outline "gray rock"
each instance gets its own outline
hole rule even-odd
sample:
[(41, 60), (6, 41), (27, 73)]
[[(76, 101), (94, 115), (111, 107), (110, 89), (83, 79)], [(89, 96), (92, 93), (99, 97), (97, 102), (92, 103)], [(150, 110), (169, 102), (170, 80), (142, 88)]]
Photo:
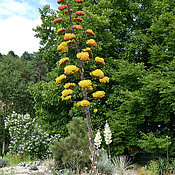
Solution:
[(33, 163), (34, 162), (30, 162), (26, 163), (26, 166), (24, 167), (30, 167)]
[(22, 166), (25, 167), (26, 166), (26, 162), (22, 162), (18, 164), (20, 165), (18, 166)]
[(36, 166), (39, 166), (43, 163), (40, 161), (36, 161), (34, 162)]

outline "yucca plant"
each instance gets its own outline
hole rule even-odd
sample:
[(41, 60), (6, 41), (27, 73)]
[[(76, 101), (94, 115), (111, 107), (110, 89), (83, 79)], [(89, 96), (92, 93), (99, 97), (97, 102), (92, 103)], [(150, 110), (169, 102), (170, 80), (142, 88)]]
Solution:
[(131, 159), (126, 156), (122, 155), (123, 156), (118, 156), (113, 158), (112, 161), (114, 168), (115, 172), (120, 175), (131, 175), (131, 172), (129, 170), (131, 167), (132, 169), (134, 165), (131, 160)]
[(0, 158), (0, 168), (5, 167), (9, 164), (9, 162), (3, 158)]
[(175, 173), (175, 159), (172, 159), (173, 172), (174, 175)]
[(114, 170), (113, 163), (112, 165), (111, 161), (108, 156), (106, 152), (105, 154), (102, 154), (99, 158), (98, 162), (97, 163), (98, 172), (102, 174), (111, 175), (115, 172)]
[(158, 160), (160, 174), (162, 175), (165, 167), (165, 159), (161, 158)]

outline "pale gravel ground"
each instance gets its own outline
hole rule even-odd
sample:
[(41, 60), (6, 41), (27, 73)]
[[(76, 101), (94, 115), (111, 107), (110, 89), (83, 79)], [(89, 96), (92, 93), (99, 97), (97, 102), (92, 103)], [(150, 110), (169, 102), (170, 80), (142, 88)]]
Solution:
[(29, 167), (16, 166), (12, 167), (8, 167), (0, 168), (0, 175), (3, 171), (4, 174), (1, 175), (12, 175), (10, 174), (17, 175), (49, 175), (47, 169), (47, 167), (42, 165), (43, 166), (38, 166), (38, 170), (30, 170)]
[[(0, 168), (0, 175), (49, 175), (48, 171), (48, 167), (46, 161), (44, 164), (43, 162), (40, 166), (36, 166), (38, 167), (38, 170), (30, 170), (30, 168), (29, 167), (19, 166), (19, 165), (12, 167), (8, 167)], [(128, 172), (128, 175), (135, 175), (139, 174), (135, 171), (132, 171)], [(114, 174), (117, 175), (121, 175), (118, 173)]]
[[(38, 170), (34, 171), (35, 170), (28, 170), (30, 169), (25, 167), (19, 166), (14, 166), (16, 167), (10, 167), (2, 168), (0, 169), (0, 173), (1, 173), (3, 169), (4, 174), (2, 175), (12, 175), (10, 174), (15, 175), (49, 175), (49, 174), (45, 166), (38, 166)], [(130, 171), (129, 175), (137, 175), (137, 172), (133, 171)], [(114, 175), (121, 175), (117, 173), (117, 174)]]

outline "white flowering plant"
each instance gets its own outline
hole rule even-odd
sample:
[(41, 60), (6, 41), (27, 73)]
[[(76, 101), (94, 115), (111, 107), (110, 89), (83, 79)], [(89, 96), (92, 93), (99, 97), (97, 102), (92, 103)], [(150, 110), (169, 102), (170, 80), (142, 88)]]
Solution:
[[(109, 126), (108, 122), (106, 120), (106, 123), (104, 127), (104, 137), (106, 145), (108, 145), (108, 159), (110, 156), (110, 146), (109, 146), (112, 141), (112, 133)], [(102, 138), (100, 134), (100, 131), (98, 130), (95, 137), (94, 142), (95, 145), (97, 150), (99, 150), (102, 140)], [(97, 154), (98, 156), (98, 151)]]
[(5, 122), (5, 126), (9, 131), (10, 136), (9, 153), (14, 154), (27, 154), (31, 156), (32, 157), (44, 159), (46, 156), (50, 156), (51, 152), (49, 147), (54, 141), (59, 139), (59, 135), (57, 134), (53, 136), (49, 136), (49, 135), (46, 131), (45, 133), (37, 123), (35, 119), (31, 118), (32, 117), (28, 114), (22, 115), (24, 114), (18, 114), (14, 112), (11, 115), (7, 116)]
[(107, 120), (104, 128), (104, 135), (106, 144), (109, 145), (112, 141), (112, 135), (108, 122), (107, 124)]
[(99, 149), (102, 141), (100, 133), (100, 131), (98, 130), (95, 137), (94, 142), (95, 145), (97, 149)]

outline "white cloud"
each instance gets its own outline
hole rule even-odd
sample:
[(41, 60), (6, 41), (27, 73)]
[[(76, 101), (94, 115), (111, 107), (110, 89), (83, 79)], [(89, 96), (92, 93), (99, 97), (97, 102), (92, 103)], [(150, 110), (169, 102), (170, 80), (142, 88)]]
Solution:
[(56, 0), (55, 1), (51, 0), (39, 0), (39, 4), (42, 6), (49, 4), (52, 10), (53, 9), (57, 9), (57, 7), (58, 5)]
[(5, 54), (6, 54), (11, 50), (12, 50), (19, 56), (21, 56), (22, 55), (24, 51), (29, 51), (27, 52), (31, 53), (35, 51), (38, 51), (39, 47), (39, 39), (35, 38), (34, 36), (35, 32), (31, 30), (37, 25), (41, 24), (41, 22), (39, 19), (35, 20), (30, 20), (24, 17), (17, 16), (13, 16), (5, 20), (0, 20), (0, 53)]
[(39, 4), (41, 5), (45, 5), (50, 3), (46, 0), (39, 0)]
[(3, 19), (1, 18), (12, 16), (12, 15), (23, 16), (34, 17), (32, 16), (38, 12), (39, 11), (34, 12), (36, 9), (32, 7), (33, 6), (26, 2), (21, 2), (14, 0), (1, 0), (0, 3), (0, 18)]
[(28, 0), (30, 1), (22, 0), (0, 0), (0, 53), (2, 54), (6, 54), (11, 50), (13, 50), (17, 55), (22, 56), (20, 55), (24, 53), (23, 52), (27, 51), (31, 53), (35, 51), (38, 51), (39, 47), (39, 39), (35, 38), (34, 35), (35, 34), (32, 30), (33, 27), (34, 29), (38, 23), (39, 26), (42, 22), (38, 19), (40, 15), (38, 11), (39, 6), (41, 9), (43, 5), (50, 4), (53, 9), (57, 7), (57, 5), (56, 0), (54, 4), (52, 0)]

